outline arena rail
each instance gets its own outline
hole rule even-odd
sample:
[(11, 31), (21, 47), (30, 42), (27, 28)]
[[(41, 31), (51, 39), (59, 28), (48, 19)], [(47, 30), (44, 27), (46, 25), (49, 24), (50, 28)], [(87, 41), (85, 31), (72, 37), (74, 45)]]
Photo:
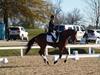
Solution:
[[(69, 44), (65, 46), (67, 47), (65, 48), (68, 48), (69, 58), (71, 54), (71, 48), (84, 48), (82, 47), (88, 48), (89, 52), (89, 55), (86, 56), (91, 56), (92, 58), (91, 54), (92, 56), (92, 48), (96, 48), (100, 49), (100, 44), (76, 44), (74, 45), (70, 44), (72, 45)], [(0, 47), (0, 50), (15, 50), (19, 49), (22, 57), (24, 54), (24, 49), (27, 47), (23, 46), (20, 46), (22, 47)], [(46, 53), (47, 56), (48, 54), (48, 49), (50, 48), (54, 48), (50, 46), (47, 46), (46, 49), (45, 53)], [(41, 48), (38, 46), (32, 46), (32, 49)], [(95, 55), (97, 54), (94, 55), (96, 56), (100, 56), (100, 54)], [(85, 57), (84, 55), (83, 57)], [(86, 55), (86, 54), (85, 53), (85, 55)]]

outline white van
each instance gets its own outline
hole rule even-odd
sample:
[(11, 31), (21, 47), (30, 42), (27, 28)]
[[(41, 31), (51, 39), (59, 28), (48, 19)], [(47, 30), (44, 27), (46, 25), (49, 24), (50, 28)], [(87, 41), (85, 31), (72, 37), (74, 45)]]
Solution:
[(83, 36), (85, 32), (85, 31), (84, 27), (83, 27), (79, 25), (65, 25), (65, 29), (72, 29), (77, 31), (76, 37), (78, 42), (79, 41), (80, 41)]
[(28, 32), (26, 32), (25, 28), (21, 26), (11, 26), (13, 27), (9, 27), (9, 35), (10, 39), (18, 39), (16, 38), (23, 40), (24, 40), (24, 39), (28, 41)]

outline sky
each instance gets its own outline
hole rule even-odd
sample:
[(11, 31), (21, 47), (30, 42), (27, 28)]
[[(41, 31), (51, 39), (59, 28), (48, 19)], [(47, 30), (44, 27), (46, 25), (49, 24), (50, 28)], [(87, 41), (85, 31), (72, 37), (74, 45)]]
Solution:
[[(66, 14), (66, 13), (71, 12), (76, 8), (80, 10), (80, 14), (85, 17), (83, 18), (86, 19), (87, 22), (87, 14), (86, 15), (87, 10), (88, 9), (86, 9), (88, 5), (87, 5), (86, 1), (88, 0), (84, 1), (86, 0), (62, 0), (61, 7), (62, 11)], [(53, 3), (56, 4), (54, 3), (58, 0), (52, 0)], [(85, 24), (85, 21), (84, 22)], [(87, 24), (88, 24), (89, 23), (87, 23)]]
[[(84, 13), (85, 10), (84, 10), (86, 6), (86, 4), (84, 0), (62, 0), (61, 6), (62, 10), (66, 13), (71, 11), (75, 8), (78, 8), (82, 14), (83, 13)], [(57, 0), (52, 0), (53, 2)]]

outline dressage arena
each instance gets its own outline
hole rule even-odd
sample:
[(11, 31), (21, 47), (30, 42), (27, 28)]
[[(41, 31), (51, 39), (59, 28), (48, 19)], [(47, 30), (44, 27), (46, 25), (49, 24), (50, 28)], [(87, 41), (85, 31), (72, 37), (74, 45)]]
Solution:
[(58, 63), (54, 65), (53, 62), (53, 61), (50, 56), (48, 57), (50, 62), (50, 65), (45, 64), (42, 59), (39, 55), (35, 55), (37, 56), (22, 56), (24, 57), (18, 56), (13, 56), (7, 57), (9, 61), (7, 64), (0, 64), (0, 75), (100, 75), (100, 58), (80, 58), (80, 60), (77, 60), (77, 61), (73, 59), (68, 59), (66, 63), (62, 62), (65, 60), (63, 59), (59, 60), (59, 62)]
[[(45, 64), (42, 58), (43, 57), (38, 56), (40, 55), (23, 56), (23, 53), (22, 56), (11, 56), (7, 57), (7, 58), (9, 62), (6, 64), (0, 64), (0, 75), (100, 75), (100, 57), (94, 58), (81, 58), (78, 60), (72, 59), (68, 59), (66, 63), (64, 63), (64, 59), (59, 60), (57, 64), (53, 64), (53, 61), (51, 56), (48, 56), (48, 57), (50, 64), (50, 65)], [(77, 46), (76, 44), (75, 47)], [(7, 50), (9, 50), (8, 48)]]

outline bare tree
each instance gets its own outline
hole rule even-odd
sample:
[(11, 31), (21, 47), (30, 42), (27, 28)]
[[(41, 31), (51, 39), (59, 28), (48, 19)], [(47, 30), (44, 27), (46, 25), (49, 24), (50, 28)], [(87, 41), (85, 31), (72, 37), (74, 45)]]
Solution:
[(50, 4), (49, 11), (52, 12), (50, 13), (55, 15), (55, 22), (56, 24), (60, 24), (62, 22), (61, 19), (62, 17), (63, 19), (63, 11), (61, 10), (61, 6), (62, 0), (55, 0), (55, 4), (54, 5), (51, 1), (51, 4), (49, 0), (49, 6)]
[(69, 24), (79, 24), (79, 23), (82, 19), (82, 17), (80, 13), (80, 10), (76, 8), (73, 10), (73, 11), (68, 13), (65, 19), (66, 23)]
[(100, 21), (99, 23), (100, 15), (100, 0), (85, 0), (85, 1), (88, 5), (88, 10), (89, 8), (88, 14), (89, 12), (89, 17), (92, 23), (93, 22), (94, 23), (96, 28), (98, 28)]

